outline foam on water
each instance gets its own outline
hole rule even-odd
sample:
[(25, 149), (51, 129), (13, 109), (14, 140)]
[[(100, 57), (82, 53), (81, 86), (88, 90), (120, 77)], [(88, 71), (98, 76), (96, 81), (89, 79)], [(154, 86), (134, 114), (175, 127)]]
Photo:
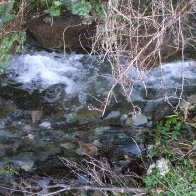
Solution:
[(148, 87), (155, 88), (162, 88), (177, 87), (181, 86), (183, 78), (185, 81), (196, 79), (196, 61), (187, 61), (183, 62), (177, 61), (179, 62), (166, 63), (156, 68), (153, 68), (147, 71), (140, 71), (136, 69), (132, 69), (130, 72), (130, 77), (137, 82), (142, 85), (143, 83), (141, 82), (145, 82), (145, 83)]
[[(72, 97), (72, 95), (77, 95), (81, 99), (86, 94), (88, 94), (87, 90), (90, 82), (96, 82), (97, 74), (99, 68), (91, 65), (95, 60), (94, 56), (88, 63), (83, 59), (84, 55), (72, 54), (66, 54), (66, 55), (54, 53), (40, 52), (35, 52), (31, 54), (26, 54), (18, 56), (14, 56), (10, 62), (11, 66), (7, 72), (10, 78), (22, 84), (23, 87), (29, 89), (43, 89), (47, 88), (52, 85), (61, 83), (66, 85), (65, 89), (66, 93)], [(144, 81), (147, 88), (162, 89), (180, 88), (182, 84), (182, 79), (184, 79), (186, 85), (188, 80), (192, 82), (191, 86), (196, 84), (196, 61), (188, 61), (182, 62), (178, 61), (178, 62), (167, 63), (155, 68), (153, 68), (147, 71), (140, 71), (134, 67), (130, 70), (129, 75), (133, 79), (135, 86), (133, 94), (136, 98), (134, 99), (143, 99), (140, 95), (141, 88), (144, 88)], [(111, 76), (108, 80), (112, 81)], [(104, 74), (111, 74), (109, 73), (101, 73)]]
[(8, 73), (12, 73), (10, 77), (20, 83), (22, 83), (24, 88), (46, 88), (52, 85), (61, 83), (66, 85), (65, 89), (67, 94), (71, 95), (76, 93), (80, 89), (84, 89), (84, 84), (82, 80), (85, 74), (85, 71), (80, 60), (84, 55), (75, 55), (75, 54), (63, 56), (63, 55), (52, 53), (40, 52), (42, 53), (27, 54), (19, 56), (15, 56), (10, 62), (11, 66), (8, 71)]

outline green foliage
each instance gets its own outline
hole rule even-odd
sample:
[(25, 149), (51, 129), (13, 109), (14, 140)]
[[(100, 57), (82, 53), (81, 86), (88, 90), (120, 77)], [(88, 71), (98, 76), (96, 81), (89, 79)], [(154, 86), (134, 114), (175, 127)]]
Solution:
[(196, 195), (196, 169), (194, 164), (190, 161), (192, 157), (181, 159), (179, 156), (177, 148), (179, 148), (179, 151), (183, 152), (183, 146), (181, 150), (179, 143), (179, 139), (182, 140), (182, 144), (184, 143), (189, 146), (194, 146), (195, 141), (189, 141), (182, 138), (187, 134), (182, 132), (182, 129), (184, 129), (184, 120), (177, 115), (167, 116), (166, 120), (159, 123), (158, 124), (155, 129), (155, 137), (154, 139), (155, 143), (153, 148), (148, 151), (150, 157), (158, 159), (157, 157), (161, 158), (163, 157), (168, 159), (171, 163), (175, 163), (175, 165), (170, 166), (170, 171), (165, 176), (161, 175), (158, 169), (153, 169), (151, 174), (144, 176), (143, 180), (147, 188), (153, 191), (153, 195), (167, 195), (171, 196), (175, 195), (178, 196), (185, 195), (189, 196)]
[(157, 187), (155, 186), (159, 184), (159, 183), (158, 179), (163, 178), (163, 175), (162, 177), (157, 169), (153, 169), (152, 173), (150, 175), (146, 175), (144, 178), (144, 182), (145, 184), (148, 188), (152, 188)]
[(172, 115), (172, 116), (167, 117), (167, 120), (164, 122), (165, 123), (161, 122), (156, 126), (156, 131), (161, 135), (166, 135), (170, 133), (171, 134), (171, 138), (173, 139), (177, 139), (180, 134), (180, 132), (183, 128), (183, 123), (181, 119), (176, 115)]
[(15, 168), (11, 167), (12, 166), (8, 163), (5, 163), (3, 167), (4, 168), (0, 168), (0, 175), (3, 174), (17, 175), (18, 173), (18, 172)]
[(89, 14), (90, 10), (91, 12), (92, 7), (91, 3), (84, 0), (82, 0), (78, 2), (74, 5), (74, 9), (73, 9), (75, 13), (73, 14), (81, 15), (85, 15)]
[[(49, 8), (44, 10), (44, 12), (50, 14), (52, 16), (59, 16), (61, 13), (61, 6), (65, 5), (64, 4), (63, 2), (65, 1), (56, 0), (55, 2), (54, 0)], [(45, 1), (47, 0), (43, 0), (41, 1)]]
[(52, 16), (59, 16), (60, 14), (60, 8), (59, 7), (51, 6), (51, 7), (43, 11), (46, 13), (50, 14)]
[[(20, 33), (15, 33), (9, 34), (2, 39), (0, 41), (0, 58), (1, 56), (0, 67), (2, 69), (7, 69), (9, 66), (8, 62), (10, 58), (10, 52), (12, 49), (17, 52), (20, 51), (20, 48), (23, 44), (26, 38), (26, 33), (24, 32), (18, 32)], [(15, 47), (12, 46), (16, 43), (17, 46)]]
[(191, 196), (192, 195), (196, 195), (196, 190), (195, 192), (196, 184), (196, 171), (194, 167), (186, 162), (185, 162), (181, 165), (180, 165), (173, 167), (169, 173), (164, 176), (160, 175), (159, 171), (155, 168), (153, 171), (150, 175), (146, 175), (144, 178), (144, 182), (147, 187), (151, 189), (154, 188), (162, 187), (162, 192), (165, 195), (173, 196), (174, 195), (179, 196), (183, 195), (187, 195)]
[(83, 16), (87, 15), (93, 10), (95, 10), (97, 14), (101, 17), (103, 17), (103, 9), (105, 8), (104, 5), (101, 0), (75, 0), (77, 1), (69, 0), (54, 0), (56, 1), (48, 0), (43, 0), (39, 1), (36, 0), (32, 1), (30, 6), (33, 8), (35, 7), (38, 9), (44, 10), (44, 12), (49, 14), (52, 16), (59, 16), (62, 8), (65, 8), (70, 11), (74, 14)]
[(8, 2), (2, 5), (1, 4), (0, 11), (0, 29), (4, 24), (4, 23), (8, 22), (12, 20), (13, 20), (14, 16), (14, 14), (10, 13), (13, 11), (14, 1), (8, 1)]
[(80, 15), (87, 15), (91, 12), (89, 11), (95, 10), (99, 16), (102, 16), (103, 15), (103, 11), (104, 5), (100, 0), (90, 0), (92, 1), (84, 0), (78, 0), (75, 2), (73, 2), (70, 0), (65, 1), (67, 2), (63, 1), (66, 3), (64, 3), (68, 10), (72, 12), (73, 14)]
[(155, 129), (154, 146), (153, 148), (148, 150), (149, 155), (152, 157), (163, 157), (173, 159), (175, 159), (176, 153), (173, 149), (172, 151), (172, 146), (169, 144), (175, 140), (179, 139), (183, 132), (182, 131), (184, 127), (184, 121), (177, 115), (171, 115), (173, 116), (168, 116), (165, 121), (162, 121), (158, 123)]

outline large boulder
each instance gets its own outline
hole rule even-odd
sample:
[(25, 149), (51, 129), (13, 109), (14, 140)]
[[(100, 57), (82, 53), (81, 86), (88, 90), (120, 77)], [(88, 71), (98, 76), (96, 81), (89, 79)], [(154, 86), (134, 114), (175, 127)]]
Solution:
[(61, 16), (59, 16), (51, 18), (50, 16), (46, 15), (41, 16), (33, 19), (28, 22), (27, 26), (27, 30), (30, 34), (42, 47), (50, 49), (53, 48), (60, 48), (65, 47), (66, 49), (70, 49), (75, 50), (79, 48), (90, 48), (91, 44), (91, 39), (90, 39), (93, 35), (95, 31), (95, 24), (93, 23), (89, 25), (85, 24), (84, 23), (84, 22), (80, 16), (74, 15), (68, 12), (64, 12)]

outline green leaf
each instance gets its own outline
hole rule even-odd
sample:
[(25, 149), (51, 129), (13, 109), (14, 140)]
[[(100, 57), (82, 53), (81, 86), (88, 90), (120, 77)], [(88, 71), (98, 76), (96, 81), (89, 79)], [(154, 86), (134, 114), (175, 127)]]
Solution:
[(88, 2), (83, 1), (76, 3), (74, 7), (75, 9), (76, 14), (81, 15), (85, 15), (89, 14), (90, 11), (92, 7), (90, 3)]
[(9, 1), (5, 4), (3, 4), (0, 8), (0, 27), (4, 25), (3, 24), (12, 20), (13, 20), (14, 16), (14, 15), (9, 12), (12, 12), (14, 3), (14, 1)]
[(48, 9), (43, 11), (46, 13), (50, 14), (52, 16), (60, 16), (60, 8), (58, 7), (53, 6)]

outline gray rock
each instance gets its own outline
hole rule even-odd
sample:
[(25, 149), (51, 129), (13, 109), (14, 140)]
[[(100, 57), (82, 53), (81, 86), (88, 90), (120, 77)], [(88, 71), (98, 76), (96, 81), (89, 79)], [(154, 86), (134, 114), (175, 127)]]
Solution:
[(42, 122), (39, 126), (40, 128), (47, 129), (51, 129), (51, 123), (46, 121), (47, 122)]
[(32, 170), (34, 165), (34, 161), (32, 160), (25, 160), (27, 161), (23, 160), (14, 160), (12, 161), (15, 166), (20, 168), (26, 171), (27, 171), (27, 172)]
[(44, 178), (42, 179), (37, 182), (37, 186), (43, 189), (41, 190), (43, 191), (38, 192), (37, 195), (40, 196), (45, 195), (43, 194), (48, 194), (49, 192), (49, 191), (46, 187), (50, 184), (50, 180), (48, 178)]
[(158, 160), (157, 159), (156, 164), (154, 163), (150, 165), (147, 171), (148, 176), (150, 174), (151, 174), (153, 169), (157, 168), (159, 170), (160, 174), (160, 175), (165, 176), (170, 170), (170, 166), (171, 164), (169, 160), (167, 159), (162, 158)]
[(74, 112), (70, 112), (72, 113), (69, 113), (65, 115), (67, 123), (72, 123), (76, 121), (75, 119), (76, 117), (76, 113)]
[(76, 149), (76, 145), (74, 143), (68, 142), (63, 142), (65, 143), (61, 143), (60, 146), (67, 150), (72, 150)]
[(94, 145), (99, 148), (103, 146), (101, 142), (99, 140), (95, 140), (91, 143)]
[(30, 132), (32, 129), (31, 125), (24, 125), (22, 128), (24, 132)]
[(114, 118), (119, 117), (121, 115), (120, 111), (113, 111), (111, 112), (107, 115), (105, 119)]
[(142, 145), (137, 145), (133, 143), (133, 144), (121, 146), (119, 147), (121, 151), (123, 151), (125, 153), (131, 153), (137, 155), (141, 155), (142, 151), (144, 150), (144, 146)]
[(128, 115), (127, 114), (123, 114), (120, 118), (122, 124), (124, 124), (126, 121), (128, 117)]
[(5, 152), (4, 152), (0, 149), (1, 150), (0, 153), (0, 158), (3, 158), (5, 154)]
[(108, 126), (103, 126), (96, 128), (94, 131), (95, 135), (100, 135), (104, 133), (104, 131), (108, 130), (111, 128)]
[(13, 138), (17, 136), (14, 134), (14, 133), (2, 130), (0, 130), (0, 138)]
[(128, 126), (132, 125), (137, 126), (139, 126), (147, 123), (148, 122), (147, 118), (144, 114), (140, 113), (135, 113), (137, 114), (132, 114), (134, 115), (130, 118), (128, 118), (125, 124)]

